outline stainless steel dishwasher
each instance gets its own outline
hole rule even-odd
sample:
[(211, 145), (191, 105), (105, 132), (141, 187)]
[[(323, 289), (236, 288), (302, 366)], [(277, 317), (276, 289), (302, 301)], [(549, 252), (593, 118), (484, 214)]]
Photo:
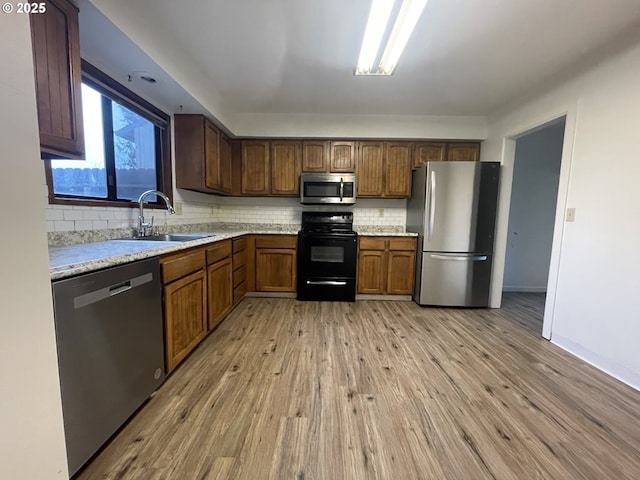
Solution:
[(160, 274), (159, 262), (156, 258), (123, 265), (53, 283), (54, 309), (67, 455), (70, 474), (76, 473), (84, 464), (118, 429), (162, 383), (165, 377)]

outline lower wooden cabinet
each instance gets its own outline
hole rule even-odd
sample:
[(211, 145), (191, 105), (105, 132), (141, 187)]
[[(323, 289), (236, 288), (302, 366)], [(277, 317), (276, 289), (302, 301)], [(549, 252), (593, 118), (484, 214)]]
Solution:
[(231, 309), (233, 305), (233, 288), (232, 281), (233, 275), (231, 258), (229, 257), (207, 267), (208, 301), (208, 329), (211, 330), (217, 326)]
[(360, 236), (359, 241), (357, 283), (357, 293), (365, 294), (413, 295), (416, 253), (416, 239), (411, 237), (374, 237)]
[(166, 367), (168, 373), (193, 350), (207, 333), (207, 299), (206, 278), (204, 268), (197, 271), (164, 286), (165, 340)]
[(235, 305), (244, 297), (248, 290), (248, 284), (247, 275), (249, 266), (247, 265), (247, 261), (249, 246), (248, 238), (244, 236), (239, 238), (233, 239), (232, 246), (232, 265), (233, 305)]
[(293, 235), (258, 235), (255, 240), (255, 286), (257, 292), (296, 292), (296, 246), (297, 238)]
[(369, 294), (385, 294), (385, 282), (387, 267), (387, 262), (386, 253), (383, 248), (382, 250), (360, 250), (358, 254), (358, 274), (357, 287), (358, 293)]

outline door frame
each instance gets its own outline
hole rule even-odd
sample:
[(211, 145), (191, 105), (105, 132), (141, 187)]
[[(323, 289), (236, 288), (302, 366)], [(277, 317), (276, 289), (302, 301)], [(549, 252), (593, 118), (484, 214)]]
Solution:
[(578, 105), (565, 111), (559, 112), (528, 126), (509, 133), (503, 137), (502, 148), (502, 174), (499, 197), (499, 216), (500, 220), (497, 224), (495, 255), (500, 261), (498, 268), (502, 268), (502, 274), (493, 277), (491, 292), (491, 307), (500, 307), (501, 303), (508, 232), (508, 223), (514, 170), (516, 139), (546, 127), (557, 122), (564, 117), (565, 121), (565, 128), (562, 149), (561, 161), (551, 254), (543, 321), (542, 337), (551, 340), (557, 290), (560, 272), (560, 265), (564, 232), (565, 214), (567, 206), (572, 159), (578, 109)]

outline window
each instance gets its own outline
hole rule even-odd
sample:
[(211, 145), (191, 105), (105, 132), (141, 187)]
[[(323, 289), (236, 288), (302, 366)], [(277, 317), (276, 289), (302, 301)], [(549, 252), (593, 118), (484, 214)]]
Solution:
[(155, 189), (171, 194), (170, 163), (168, 156), (168, 116), (87, 63), (83, 61), (82, 99), (86, 160), (51, 160), (47, 162), (47, 175), (51, 203), (108, 203), (126, 205), (136, 200), (143, 191)]

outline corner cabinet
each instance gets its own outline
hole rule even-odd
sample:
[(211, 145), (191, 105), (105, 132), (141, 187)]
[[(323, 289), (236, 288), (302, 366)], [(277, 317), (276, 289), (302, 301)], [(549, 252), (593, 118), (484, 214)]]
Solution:
[(206, 193), (231, 193), (231, 148), (229, 140), (224, 136), (212, 122), (202, 115), (188, 114), (176, 114), (174, 118), (176, 162), (176, 187)]
[(40, 141), (43, 158), (60, 158), (83, 159), (85, 155), (81, 94), (81, 63), (79, 39), (78, 9), (68, 0), (49, 0), (46, 4), (46, 12), (42, 14), (30, 14), (30, 18)]
[(401, 295), (412, 295), (414, 290), (416, 251), (416, 238), (410, 237), (391, 237), (361, 236), (358, 240), (358, 256), (357, 289), (358, 294)]

